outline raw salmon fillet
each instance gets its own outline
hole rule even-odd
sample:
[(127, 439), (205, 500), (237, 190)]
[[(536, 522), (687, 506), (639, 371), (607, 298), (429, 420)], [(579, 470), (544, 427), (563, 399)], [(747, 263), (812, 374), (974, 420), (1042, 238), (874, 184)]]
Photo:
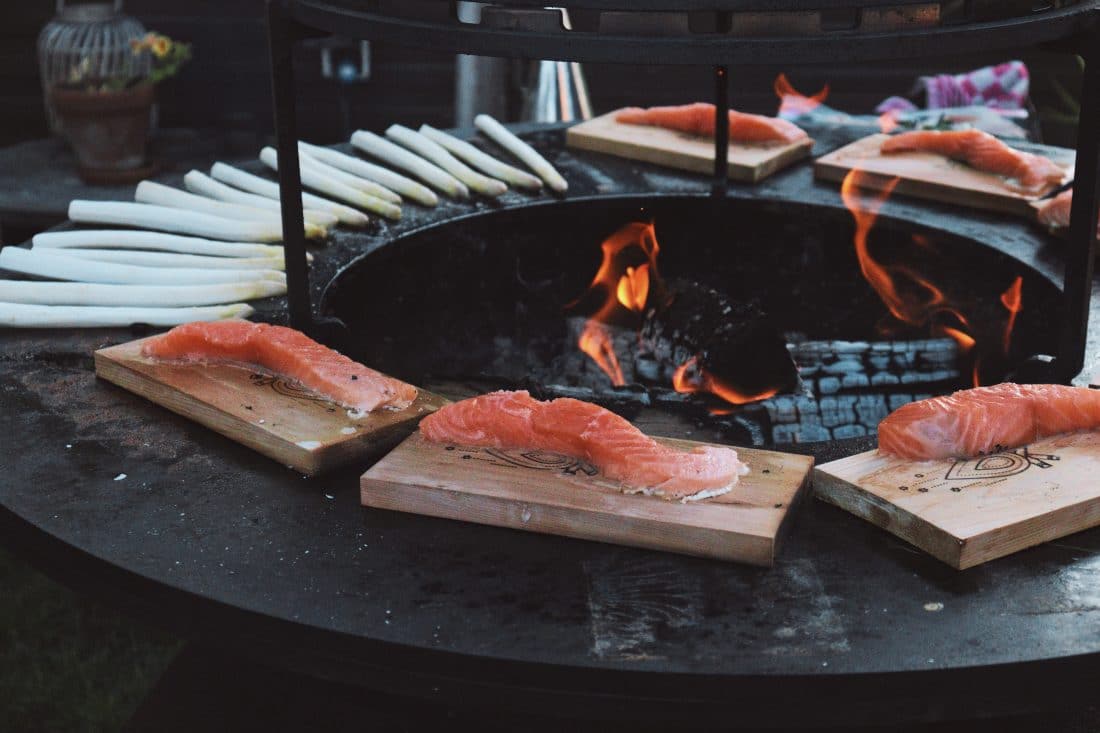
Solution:
[[(1071, 188), (1063, 192), (1043, 203), (1037, 214), (1039, 223), (1051, 229), (1060, 229), (1069, 227), (1071, 212), (1073, 192)], [(1097, 235), (1100, 236), (1100, 222), (1098, 220)]]
[(1004, 177), (1024, 192), (1038, 192), (1063, 182), (1066, 172), (1062, 167), (1045, 157), (1013, 149), (985, 131), (973, 130), (959, 131), (916, 131), (906, 132), (887, 138), (879, 148), (883, 154), (894, 154), (912, 152), (928, 152), (938, 154), (967, 164), (979, 170)]
[(879, 450), (902, 458), (919, 460), (974, 456), (1021, 446), (1047, 436), (1100, 427), (1100, 391), (1061, 385), (1022, 385), (1004, 383), (993, 386), (980, 387), (907, 404), (887, 416), (879, 425)]
[(525, 391), (499, 391), (447, 405), (422, 420), (419, 430), (429, 441), (481, 447), (541, 449), (591, 462), (607, 477), (637, 491), (656, 494), (671, 499), (700, 499), (728, 492), (749, 469), (733, 449), (715, 446), (698, 446), (687, 452), (661, 445), (626, 420), (599, 406), (571, 398), (561, 398), (545, 402), (535, 400)]
[[(715, 134), (715, 105), (707, 103), (696, 103), (687, 105), (644, 108), (624, 108), (615, 115), (615, 120), (621, 123), (661, 127), (696, 135), (713, 138)], [(729, 110), (729, 138), (731, 142), (766, 143), (778, 142), (790, 143), (808, 139), (806, 132), (792, 123), (782, 119), (738, 112)]]
[(417, 388), (366, 367), (290, 328), (240, 320), (227, 320), (216, 322), (195, 322), (182, 325), (146, 341), (142, 348), (143, 355), (156, 359), (177, 362), (226, 363), (257, 367), (294, 380), (311, 390), (358, 414), (370, 412), (380, 408), (399, 410), (409, 406), (417, 397)]

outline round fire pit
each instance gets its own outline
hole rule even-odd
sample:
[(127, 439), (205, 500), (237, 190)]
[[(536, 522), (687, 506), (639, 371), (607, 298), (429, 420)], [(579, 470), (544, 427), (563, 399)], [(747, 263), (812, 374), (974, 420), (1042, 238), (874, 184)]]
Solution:
[[(135, 338), (132, 331), (0, 333), (0, 533), (29, 558), (73, 586), (195, 638), (308, 675), (432, 701), (599, 719), (755, 726), (881, 723), (1010, 712), (1090, 694), (1100, 654), (1099, 529), (959, 572), (821, 501), (803, 503), (773, 569), (762, 569), (362, 508), (357, 487), (361, 467), (310, 480), (93, 376), (91, 351)], [(773, 319), (792, 313), (807, 339), (848, 338), (849, 324), (868, 337), (880, 326), (881, 299), (852, 273), (851, 221), (834, 186), (814, 183), (807, 168), (791, 169), (755, 187), (736, 187), (712, 210), (707, 180), (562, 148), (559, 130), (524, 132), (571, 181), (567, 202), (509, 194), (496, 204), (445, 203), (369, 233), (343, 232), (315, 255), (312, 285), (317, 294), (351, 261), (323, 301), (363, 335), (356, 346), (371, 361), (434, 377), (428, 384), (455, 398), (485, 387), (483, 375), (438, 368), (427, 340), (408, 353), (383, 341), (419, 328), (426, 340), (446, 337), (423, 323), (448, 295), (497, 304), (534, 274), (558, 272), (562, 279), (541, 301), (554, 327), (565, 330), (562, 301), (583, 294), (600, 262), (599, 242), (637, 215), (653, 219), (662, 247), (659, 264), (667, 285), (693, 279), (737, 297), (733, 282), (754, 288)], [(899, 198), (886, 204), (877, 232), (908, 247), (918, 233), (947, 256), (988, 269), (995, 299), (1016, 276), (1023, 276), (1018, 357), (1045, 347), (1062, 246), (1037, 230), (1003, 218)], [(736, 273), (779, 247), (816, 251), (813, 272), (842, 272), (846, 298), (878, 307), (875, 316), (856, 321), (839, 315), (819, 325), (805, 307), (783, 309), (792, 282), (760, 283)], [(635, 420), (647, 432), (698, 439), (732, 434), (699, 395), (686, 395), (701, 414), (655, 401), (685, 396), (658, 384), (642, 384), (654, 400)], [(789, 447), (827, 460), (875, 445), (866, 436)], [(814, 132), (822, 149), (845, 143), (858, 131)], [(710, 237), (689, 236), (712, 213), (727, 222)], [(285, 320), (285, 303), (273, 302), (260, 315), (269, 321)], [(937, 285), (951, 294), (961, 271), (942, 273)], [(542, 269), (514, 269), (530, 252)], [(375, 308), (394, 320), (389, 326), (364, 312)], [(570, 259), (531, 250), (550, 246)]]
[[(730, 442), (751, 445), (828, 442), (868, 436), (887, 412), (909, 401), (973, 385), (1001, 381), (1031, 355), (1050, 353), (1057, 345), (1050, 324), (1061, 320), (1060, 289), (1031, 268), (985, 243), (935, 227), (888, 219), (876, 223), (864, 263), (853, 245), (853, 219), (845, 209), (796, 201), (763, 201), (680, 196), (613, 196), (544, 203), (486, 212), (421, 228), (355, 260), (338, 275), (327, 291), (322, 309), (349, 325), (347, 348), (355, 357), (433, 390), (458, 382), (481, 388), (526, 388), (543, 397), (570, 396), (594, 400), (634, 418), (643, 408), (673, 412)], [(606, 314), (600, 335), (613, 342), (614, 364), (601, 364), (583, 351), (582, 336), (602, 308)], [(730, 401), (679, 376), (686, 364), (730, 385)], [(640, 303), (614, 302), (628, 275), (643, 266), (645, 284)], [(590, 284), (601, 265), (601, 243), (619, 248), (605, 266), (614, 271), (607, 286)], [(861, 272), (861, 263), (892, 279), (885, 301)], [(1006, 291), (1019, 295), (1019, 313), (1003, 305)], [(660, 250), (646, 263), (646, 246)]]

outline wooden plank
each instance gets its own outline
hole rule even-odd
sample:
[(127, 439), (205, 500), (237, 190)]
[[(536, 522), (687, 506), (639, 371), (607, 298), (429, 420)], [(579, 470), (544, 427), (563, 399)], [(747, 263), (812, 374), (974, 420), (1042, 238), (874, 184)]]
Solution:
[(97, 375), (310, 476), (356, 460), (366, 460), (393, 446), (415, 429), (420, 418), (447, 403), (446, 398), (421, 390), (416, 401), (403, 411), (376, 411), (360, 418), (349, 417), (347, 410), (310, 393), (287, 380), (244, 368), (226, 365), (165, 364), (144, 358), (139, 351), (144, 339), (96, 351), (94, 356)]
[[(653, 163), (676, 169), (708, 174), (713, 173), (714, 159), (714, 143), (709, 139), (663, 128), (619, 123), (614, 120), (618, 110), (568, 128), (566, 135), (566, 143), (568, 147), (613, 155), (629, 159)], [(798, 160), (808, 157), (814, 142), (808, 139), (800, 142), (777, 145), (755, 145), (730, 142), (728, 174), (733, 181), (757, 182)]]
[[(1024, 194), (1010, 188), (1001, 177), (977, 170), (967, 165), (936, 154), (919, 152), (884, 155), (880, 153), (881, 142), (889, 136), (875, 133), (819, 158), (814, 164), (814, 174), (817, 179), (840, 182), (855, 168), (864, 173), (859, 182), (862, 188), (882, 190), (894, 179), (899, 179), (893, 192), (966, 207), (1018, 215), (1031, 218), (1031, 203), (1057, 186), (1052, 186), (1035, 194)], [(1075, 151), (1063, 148), (1028, 146), (1029, 151), (1045, 155), (1066, 168), (1065, 181), (1071, 178)]]
[(1024, 447), (967, 460), (908, 461), (870, 451), (819, 466), (815, 471), (815, 495), (888, 531), (958, 569), (964, 569), (1100, 524), (1100, 483), (1095, 479), (1100, 469), (1100, 433), (1091, 432), (1057, 436)]
[[(596, 468), (578, 460), (543, 451), (466, 448), (428, 442), (417, 432), (368, 470), (361, 479), (362, 505), (484, 524), (768, 566), (773, 563), (777, 545), (808, 480), (812, 457), (741, 448), (737, 452), (752, 470), (728, 494), (696, 502), (681, 503), (638, 494), (623, 494), (619, 486), (601, 478)], [(699, 443), (660, 438), (660, 442), (687, 450)]]

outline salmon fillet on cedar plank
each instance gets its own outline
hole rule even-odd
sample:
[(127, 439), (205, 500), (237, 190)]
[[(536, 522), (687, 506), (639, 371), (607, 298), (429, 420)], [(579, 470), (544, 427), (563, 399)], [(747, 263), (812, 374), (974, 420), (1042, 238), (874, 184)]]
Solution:
[(972, 129), (959, 131), (911, 131), (892, 136), (883, 141), (879, 150), (884, 154), (898, 154), (912, 152), (930, 152), (965, 163), (978, 170), (1004, 177), (1014, 186), (1026, 192), (1039, 192), (1062, 183), (1066, 173), (1062, 167), (1048, 158), (1014, 149), (988, 133)]
[[(615, 116), (615, 120), (620, 123), (661, 127), (700, 136), (714, 138), (716, 126), (716, 110), (712, 103), (695, 103), (679, 106), (650, 107), (646, 109), (633, 107), (620, 110)], [(808, 139), (807, 133), (787, 120), (729, 110), (729, 138), (731, 142), (758, 143), (791, 143)]]
[(417, 397), (417, 388), (362, 365), (290, 328), (240, 320), (195, 322), (182, 325), (146, 341), (142, 348), (143, 355), (162, 361), (206, 363), (222, 363), (259, 368), (293, 380), (310, 390), (348, 409), (358, 416), (381, 408), (396, 410), (407, 408)]
[(1100, 425), (1100, 391), (1086, 388), (1057, 385), (1023, 385), (1004, 383), (996, 385), (959, 391), (953, 394), (906, 404), (883, 419), (878, 429), (880, 451), (903, 458), (917, 460), (970, 457), (1025, 445), (1041, 438), (1083, 430), (1092, 430)]
[(499, 391), (444, 406), (420, 423), (420, 433), (429, 441), (475, 447), (542, 449), (591, 462), (608, 478), (622, 484), (627, 491), (654, 494), (670, 499), (693, 500), (727, 493), (749, 470), (733, 449), (717, 446), (701, 446), (685, 451), (663, 445), (643, 433), (623, 418), (597, 405), (570, 398), (561, 398), (546, 402), (535, 400), (525, 391)]

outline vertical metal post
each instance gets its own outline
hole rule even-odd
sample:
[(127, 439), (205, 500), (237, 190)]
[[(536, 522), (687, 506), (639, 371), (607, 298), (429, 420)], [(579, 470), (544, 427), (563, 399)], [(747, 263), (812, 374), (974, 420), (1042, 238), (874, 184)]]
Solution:
[(267, 17), (274, 106), (274, 121), (277, 140), (278, 166), (289, 316), (290, 324), (303, 332), (312, 333), (314, 328), (304, 230), (302, 192), (297, 144), (295, 91), (292, 56), (296, 34), (296, 25), (287, 12), (282, 0), (267, 0)]
[(1066, 316), (1061, 335), (1059, 354), (1056, 364), (1059, 377), (1066, 383), (1078, 374), (1084, 366), (1093, 279), (1100, 184), (1100, 54), (1095, 49), (1100, 48), (1100, 32), (1093, 32), (1085, 44), (1085, 63), (1080, 100), (1080, 113), (1077, 131), (1075, 176), (1068, 244), (1065, 259), (1064, 292)]
[(715, 138), (714, 179), (712, 189), (713, 195), (724, 197), (728, 187), (729, 126), (729, 97), (728, 68), (724, 66), (715, 66)]

